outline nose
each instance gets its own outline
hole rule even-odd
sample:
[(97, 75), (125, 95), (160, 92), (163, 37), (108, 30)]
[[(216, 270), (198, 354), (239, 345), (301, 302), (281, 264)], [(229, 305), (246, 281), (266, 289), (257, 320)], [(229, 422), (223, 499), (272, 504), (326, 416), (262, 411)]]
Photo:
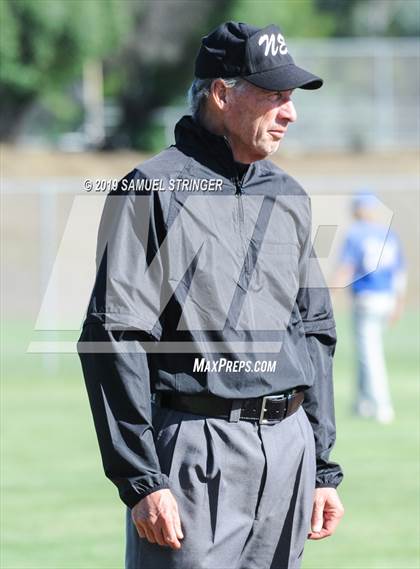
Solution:
[(290, 122), (295, 122), (297, 119), (297, 113), (293, 102), (290, 98), (289, 100), (285, 102), (280, 106), (278, 116), (282, 118), (283, 120), (286, 119)]

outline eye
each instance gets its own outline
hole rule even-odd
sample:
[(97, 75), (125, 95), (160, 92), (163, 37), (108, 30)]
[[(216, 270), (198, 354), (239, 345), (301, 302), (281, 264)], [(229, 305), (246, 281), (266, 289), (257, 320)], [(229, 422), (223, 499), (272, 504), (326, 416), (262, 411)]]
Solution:
[(267, 96), (268, 100), (276, 102), (282, 99), (282, 93), (280, 92), (272, 92)]
[(279, 91), (277, 92), (273, 92), (268, 96), (269, 100), (278, 103), (276, 102), (281, 102), (286, 101), (289, 97), (289, 93), (287, 92)]
[(293, 90), (288, 90), (290, 91), (282, 91), (277, 92), (277, 96), (276, 101), (280, 103), (285, 103), (291, 100), (292, 98)]

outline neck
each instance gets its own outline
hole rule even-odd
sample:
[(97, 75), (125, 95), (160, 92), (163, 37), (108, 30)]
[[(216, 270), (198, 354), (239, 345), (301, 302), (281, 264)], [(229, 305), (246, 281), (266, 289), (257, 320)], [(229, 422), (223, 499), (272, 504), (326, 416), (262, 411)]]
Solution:
[(229, 144), (233, 155), (234, 160), (241, 163), (248, 164), (251, 162), (245, 154), (238, 151), (236, 147), (232, 142), (231, 136), (220, 118), (216, 116), (212, 113), (206, 112), (205, 108), (199, 117), (199, 121), (202, 126), (211, 133), (225, 138)]
[(219, 118), (212, 113), (208, 112), (207, 108), (204, 108), (200, 113), (198, 118), (201, 125), (207, 130), (213, 134), (220, 136), (225, 136), (223, 125)]

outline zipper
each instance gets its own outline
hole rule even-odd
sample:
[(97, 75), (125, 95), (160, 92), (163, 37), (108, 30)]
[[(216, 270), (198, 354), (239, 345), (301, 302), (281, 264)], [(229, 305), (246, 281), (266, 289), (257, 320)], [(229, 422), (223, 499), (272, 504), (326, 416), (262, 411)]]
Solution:
[(244, 229), (245, 219), (245, 215), (244, 210), (242, 184), (243, 186), (243, 177), (241, 180), (237, 175), (234, 181), (236, 189), (235, 194), (237, 199), (238, 209), (238, 225), (240, 240), (242, 244), (243, 248), (244, 262), (245, 273), (248, 275), (250, 271), (250, 265), (248, 255), (248, 247), (246, 242)]
[(247, 173), (244, 173), (242, 177), (240, 177), (236, 168), (232, 150), (229, 142), (225, 136), (224, 138), (225, 142), (229, 150), (232, 160), (232, 168), (234, 171), (234, 177), (233, 181), (236, 189), (235, 191), (235, 195), (237, 199), (238, 209), (238, 228), (240, 240), (243, 249), (244, 261), (244, 267), (246, 275), (249, 275), (250, 271), (250, 264), (248, 256), (248, 246), (246, 242), (244, 229), (245, 217), (243, 199), (243, 192), (242, 188), (244, 179)]
[(238, 216), (239, 220), (243, 225), (244, 221), (244, 215), (243, 200), (242, 196), (243, 196), (242, 186), (243, 182), (239, 177), (236, 177), (234, 182), (235, 184), (236, 189), (235, 196), (237, 197), (238, 201)]

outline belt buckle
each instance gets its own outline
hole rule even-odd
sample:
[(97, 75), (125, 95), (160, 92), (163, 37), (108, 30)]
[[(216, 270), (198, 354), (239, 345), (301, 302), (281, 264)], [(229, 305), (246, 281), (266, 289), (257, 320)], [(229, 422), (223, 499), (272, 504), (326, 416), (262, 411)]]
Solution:
[[(259, 424), (271, 424), (278, 423), (279, 419), (270, 420), (265, 418), (265, 413), (267, 412), (266, 405), (266, 400), (281, 400), (288, 399), (290, 396), (282, 394), (283, 395), (279, 395), (263, 396), (262, 401), (261, 410), (259, 420)], [(287, 412), (287, 406), (286, 404), (284, 414), (281, 420), (282, 420)]]

